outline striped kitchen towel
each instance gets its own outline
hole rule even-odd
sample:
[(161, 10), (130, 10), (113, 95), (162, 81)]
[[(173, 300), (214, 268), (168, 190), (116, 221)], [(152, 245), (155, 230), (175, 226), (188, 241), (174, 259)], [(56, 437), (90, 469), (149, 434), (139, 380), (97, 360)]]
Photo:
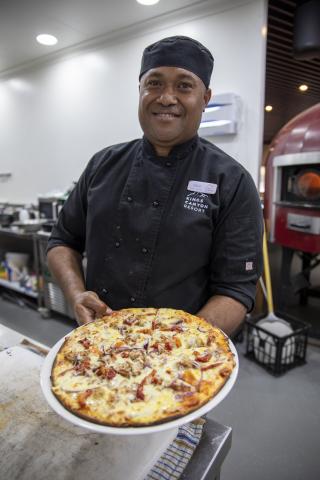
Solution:
[(145, 480), (175, 480), (179, 479), (200, 441), (202, 435), (203, 427), (206, 419), (200, 418), (180, 427), (177, 436), (163, 454), (145, 478)]

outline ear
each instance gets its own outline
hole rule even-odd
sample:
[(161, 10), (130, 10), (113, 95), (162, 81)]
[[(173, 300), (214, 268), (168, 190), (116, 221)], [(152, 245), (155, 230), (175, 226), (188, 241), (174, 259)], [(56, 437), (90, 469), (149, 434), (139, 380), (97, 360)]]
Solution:
[(208, 88), (205, 93), (204, 96), (205, 107), (207, 106), (211, 98), (212, 94), (212, 92), (210, 88)]

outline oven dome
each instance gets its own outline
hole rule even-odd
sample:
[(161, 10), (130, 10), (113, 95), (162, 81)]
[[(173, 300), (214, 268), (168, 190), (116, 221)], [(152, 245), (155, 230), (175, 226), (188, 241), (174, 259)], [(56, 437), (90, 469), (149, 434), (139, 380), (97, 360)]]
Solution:
[(320, 151), (320, 102), (312, 107), (299, 114), (288, 122), (278, 133), (273, 140), (270, 146), (267, 162), (269, 162), (269, 156), (272, 157), (285, 154), (316, 151)]
[[(320, 103), (315, 105), (299, 114), (289, 121), (278, 133), (272, 141), (269, 148), (264, 162), (266, 167), (265, 182), (264, 214), (268, 225), (270, 218), (272, 202), (273, 176), (273, 158), (279, 156), (289, 154), (301, 154), (309, 152), (318, 152), (320, 161)], [(317, 199), (319, 194), (319, 173), (315, 171), (315, 175), (310, 175), (300, 178), (300, 184), (296, 186), (300, 191), (301, 197)]]

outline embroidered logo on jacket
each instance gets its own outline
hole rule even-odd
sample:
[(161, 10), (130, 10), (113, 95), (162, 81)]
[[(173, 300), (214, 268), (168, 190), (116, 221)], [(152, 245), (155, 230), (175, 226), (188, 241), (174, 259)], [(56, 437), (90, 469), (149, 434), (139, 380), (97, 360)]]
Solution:
[(208, 198), (208, 195), (201, 193), (193, 192), (189, 192), (186, 196), (184, 204), (184, 208), (199, 213), (205, 213), (209, 206), (207, 198)]

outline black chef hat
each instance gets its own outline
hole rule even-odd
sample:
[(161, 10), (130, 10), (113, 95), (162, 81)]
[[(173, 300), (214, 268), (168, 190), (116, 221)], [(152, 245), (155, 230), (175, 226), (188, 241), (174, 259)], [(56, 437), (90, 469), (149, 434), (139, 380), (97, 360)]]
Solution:
[(198, 76), (203, 82), (207, 89), (208, 88), (213, 67), (214, 60), (209, 50), (199, 42), (191, 38), (184, 36), (172, 36), (161, 40), (145, 48), (142, 58), (139, 80), (141, 79), (142, 75), (151, 69), (163, 66), (171, 66), (185, 69), (190, 71)]

